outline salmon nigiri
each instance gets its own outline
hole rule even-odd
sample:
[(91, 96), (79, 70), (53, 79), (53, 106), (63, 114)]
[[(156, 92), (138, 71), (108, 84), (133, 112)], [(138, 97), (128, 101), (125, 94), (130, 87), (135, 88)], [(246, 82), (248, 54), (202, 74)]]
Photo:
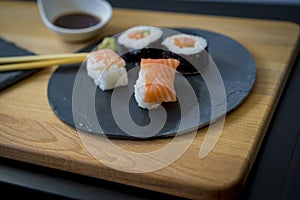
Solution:
[(141, 66), (138, 79), (135, 85), (135, 97), (137, 102), (140, 107), (150, 109), (156, 108), (163, 102), (173, 102), (177, 100), (176, 96), (176, 92), (174, 88), (174, 85), (176, 69), (179, 65), (180, 61), (173, 59), (141, 59)]

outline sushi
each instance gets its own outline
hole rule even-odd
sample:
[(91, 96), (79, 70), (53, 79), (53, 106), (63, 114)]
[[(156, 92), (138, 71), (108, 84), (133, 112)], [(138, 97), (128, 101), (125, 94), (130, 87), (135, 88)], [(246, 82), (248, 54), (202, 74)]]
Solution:
[(161, 37), (163, 33), (162, 30), (156, 27), (148, 26), (136, 26), (127, 30), (121, 34), (118, 38), (118, 43), (122, 45), (128, 49), (129, 50), (140, 49), (148, 47), (150, 44), (156, 41)]
[(163, 32), (160, 28), (149, 26), (135, 26), (120, 34), (117, 40), (121, 50), (122, 54), (122, 56), (126, 61), (135, 63), (136, 66), (138, 66), (141, 58), (142, 58), (149, 55), (149, 48), (158, 47), (161, 45), (161, 38), (163, 34)]
[(149, 59), (141, 59), (139, 75), (135, 85), (134, 86), (135, 98), (137, 102), (140, 107), (148, 109), (152, 109), (156, 108), (163, 102), (173, 102), (177, 100), (176, 96), (176, 92), (174, 88), (174, 85), (176, 69), (179, 65), (180, 61), (173, 59), (153, 59), (147, 58)]
[(165, 46), (167, 51), (163, 51), (163, 57), (174, 58), (180, 60), (181, 63), (177, 70), (184, 74), (197, 74), (198, 71), (195, 65), (200, 69), (208, 64), (208, 42), (204, 37), (186, 34), (176, 34), (171, 36), (170, 36), (163, 40), (162, 45)]
[(123, 86), (128, 84), (127, 72), (125, 67), (126, 63), (117, 53), (110, 49), (101, 49), (88, 53), (87, 58), (86, 67), (88, 76), (92, 78), (95, 84), (100, 87), (103, 91), (113, 89), (113, 88)]

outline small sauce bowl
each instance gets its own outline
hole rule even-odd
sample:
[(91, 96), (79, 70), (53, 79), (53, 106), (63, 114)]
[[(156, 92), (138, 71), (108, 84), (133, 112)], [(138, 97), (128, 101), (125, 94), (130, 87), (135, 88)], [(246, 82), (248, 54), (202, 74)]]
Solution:
[[(37, 0), (38, 6), (42, 20), (46, 26), (64, 40), (70, 42), (79, 42), (87, 40), (97, 36), (102, 28), (109, 22), (112, 16), (113, 10), (111, 5), (107, 1), (101, 0), (88, 0), (90, 1), (82, 0)], [(60, 20), (60, 23), (57, 22)]]

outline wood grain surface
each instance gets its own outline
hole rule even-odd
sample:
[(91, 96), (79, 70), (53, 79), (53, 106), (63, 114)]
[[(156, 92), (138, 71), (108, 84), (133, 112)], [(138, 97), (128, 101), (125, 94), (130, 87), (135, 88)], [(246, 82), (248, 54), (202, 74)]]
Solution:
[[(56, 66), (42, 70), (26, 79), (0, 92), (0, 156), (9, 158), (107, 180), (194, 199), (233, 199), (242, 188), (253, 163), (289, 73), (291, 65), (298, 49), (299, 37), (299, 26), (290, 22), (247, 19), (207, 16), (201, 15), (119, 9), (114, 9), (114, 13), (111, 21), (103, 30), (99, 37), (115, 34), (132, 26), (143, 24), (166, 27), (185, 27), (206, 29), (232, 37), (246, 47), (254, 57), (257, 65), (257, 80), (252, 92), (242, 105), (226, 116), (225, 122), (220, 138), (210, 153), (205, 158), (199, 158), (199, 151), (209, 127), (199, 130), (192, 144), (182, 156), (166, 167), (155, 171), (142, 173), (131, 173), (120, 170), (124, 161), (131, 161), (132, 169), (144, 163), (136, 163), (135, 158), (107, 153), (106, 142), (98, 137), (77, 132), (59, 120), (52, 111), (47, 100), (47, 92), (48, 80)], [(39, 54), (67, 53), (76, 51), (94, 41), (82, 43), (67, 43), (62, 41), (45, 27), (40, 18), (36, 4), (31, 2), (0, 1), (0, 37), (13, 42), (22, 47)], [(173, 139), (161, 139), (146, 141), (111, 140), (113, 144), (124, 150), (141, 154), (158, 150), (169, 143)], [(87, 143), (92, 146), (93, 150), (106, 153), (101, 162), (91, 154), (91, 150), (86, 148)], [(180, 138), (176, 143), (176, 147), (181, 148), (189, 139), (188, 135)], [(157, 159), (155, 163), (149, 163), (146, 155), (144, 165), (153, 164), (163, 164), (163, 160)], [(111, 162), (117, 169), (106, 166), (102, 162)]]

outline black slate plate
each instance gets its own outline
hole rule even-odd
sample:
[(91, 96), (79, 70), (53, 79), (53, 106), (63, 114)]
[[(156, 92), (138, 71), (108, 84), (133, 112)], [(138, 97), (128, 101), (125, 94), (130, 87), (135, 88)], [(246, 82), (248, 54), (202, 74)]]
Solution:
[[(14, 71), (0, 72), (0, 91), (17, 82), (32, 74), (38, 70), (17, 70), (19, 71)], [(0, 57), (18, 56), (33, 55), (33, 53), (26, 50), (12, 43), (0, 38)]]
[[(177, 28), (173, 30), (189, 34), (200, 35), (206, 38), (209, 43), (209, 54), (215, 63), (220, 74), (225, 88), (224, 97), (216, 101), (213, 101), (214, 95), (218, 95), (215, 91), (211, 90), (212, 87), (207, 85), (207, 78), (212, 71), (208, 68), (205, 68), (200, 75), (186, 76), (185, 77), (196, 96), (196, 103), (187, 94), (187, 88), (181, 88), (184, 81), (180, 75), (176, 74), (175, 87), (178, 96), (183, 96), (180, 102), (162, 104), (166, 112), (166, 123), (160, 124), (164, 112), (162, 108), (152, 112), (153, 117), (151, 122), (148, 110), (139, 108), (132, 94), (133, 86), (137, 77), (138, 69), (132, 63), (127, 63), (127, 70), (134, 69), (133, 73), (129, 74), (129, 83), (128, 87), (124, 87), (107, 92), (102, 91), (94, 85), (93, 81), (87, 76), (84, 64), (79, 69), (79, 65), (68, 65), (59, 67), (53, 74), (49, 82), (48, 89), (48, 99), (51, 107), (55, 113), (60, 119), (73, 127), (90, 133), (103, 135), (104, 133), (107, 137), (114, 138), (139, 139), (144, 138), (156, 138), (174, 136), (179, 132), (184, 133), (203, 127), (216, 118), (229, 112), (239, 106), (246, 98), (250, 92), (255, 82), (256, 76), (256, 67), (255, 62), (249, 51), (236, 41), (226, 36), (216, 33), (197, 29)], [(146, 129), (141, 129), (131, 126), (131, 118), (136, 125)], [(94, 44), (82, 51), (89, 51), (96, 46)], [(209, 80), (211, 86), (218, 81)], [(155, 129), (159, 129), (155, 135), (151, 134)], [(218, 108), (224, 106), (225, 101), (225, 111)], [(154, 124), (159, 124), (157, 128)], [(125, 113), (128, 109), (129, 114)], [(149, 124), (154, 126), (147, 127)], [(111, 97), (116, 94), (115, 98)]]

